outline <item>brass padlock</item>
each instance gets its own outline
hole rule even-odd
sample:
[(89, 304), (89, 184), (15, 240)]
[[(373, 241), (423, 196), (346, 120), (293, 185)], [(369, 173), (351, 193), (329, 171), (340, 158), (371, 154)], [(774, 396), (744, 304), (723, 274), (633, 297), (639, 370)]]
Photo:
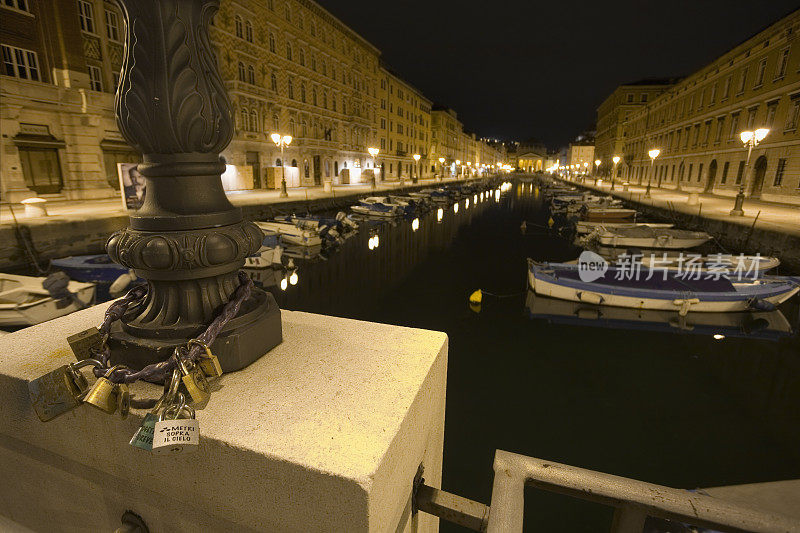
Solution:
[[(99, 378), (85, 397), (84, 402), (109, 414), (114, 414), (119, 407), (120, 401), (120, 393), (122, 389), (119, 384), (114, 383), (108, 379), (116, 369), (125, 367), (122, 365), (116, 365), (107, 371), (105, 375)], [(127, 385), (125, 385), (125, 390), (127, 390)]]
[(188, 342), (187, 346), (190, 348), (193, 344), (199, 345), (204, 350), (205, 354), (201, 356), (197, 363), (206, 376), (210, 378), (220, 377), (223, 373), (218, 357), (212, 353), (208, 344), (198, 339), (193, 339)]
[(67, 341), (75, 356), (78, 361), (96, 357), (95, 351), (100, 350), (106, 341), (106, 338), (102, 335), (97, 327), (93, 327), (78, 333), (67, 337)]
[(44, 422), (51, 420), (79, 406), (82, 402), (82, 398), (88, 389), (88, 382), (79, 369), (88, 366), (102, 367), (101, 362), (92, 359), (88, 359), (83, 361), (62, 366), (43, 376), (32, 381), (28, 385), (30, 398), (35, 411), (39, 419)]
[(210, 387), (205, 374), (199, 366), (193, 363), (184, 361), (180, 354), (180, 349), (176, 348), (175, 354), (182, 374), (181, 380), (183, 385), (190, 397), (192, 403), (199, 406), (205, 406), (210, 398)]

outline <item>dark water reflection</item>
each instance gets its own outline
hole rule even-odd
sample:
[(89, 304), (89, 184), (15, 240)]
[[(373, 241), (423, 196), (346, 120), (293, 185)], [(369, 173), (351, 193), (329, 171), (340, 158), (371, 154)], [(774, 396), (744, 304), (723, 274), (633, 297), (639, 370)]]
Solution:
[[(558, 261), (575, 259), (580, 250), (565, 239), (542, 230), (549, 216), (532, 186), (519, 186), (503, 196), (500, 202), (485, 201), (466, 210), (462, 199), (458, 214), (449, 205), (438, 223), (436, 210), (421, 218), (416, 232), (408, 221), (371, 228), (380, 238), (378, 249), (368, 249), (369, 232), (364, 230), (323, 261), (298, 261), (297, 284), (280, 290), (281, 274), (265, 283), (283, 308), (445, 331), (450, 337), (443, 488), (486, 503), (490, 500), (493, 455), (496, 448), (667, 485), (687, 488), (800, 478), (800, 362), (797, 338), (784, 332), (768, 339), (747, 337), (748, 326), (737, 329), (743, 336), (715, 340), (710, 329), (664, 328), (659, 331), (637, 328), (589, 327), (530, 316), (526, 303), (526, 258)], [(529, 489), (526, 500), (526, 529), (541, 531), (607, 531), (611, 509)], [(486, 296), (479, 314), (469, 309), (467, 297), (477, 288), (512, 297), (499, 299)], [(795, 300), (780, 308), (789, 326), (796, 331), (798, 310)], [(528, 234), (520, 232), (521, 221), (527, 221)], [(443, 523), (442, 530), (456, 531)]]

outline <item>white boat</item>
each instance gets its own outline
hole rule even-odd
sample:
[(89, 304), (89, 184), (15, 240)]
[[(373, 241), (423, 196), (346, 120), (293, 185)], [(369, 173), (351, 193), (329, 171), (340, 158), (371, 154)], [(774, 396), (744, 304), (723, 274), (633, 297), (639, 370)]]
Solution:
[(244, 268), (258, 269), (269, 268), (282, 265), (283, 248), (279, 245), (274, 247), (263, 247), (255, 254), (246, 258), (245, 261)]
[(675, 229), (655, 228), (637, 225), (631, 228), (616, 228), (610, 229), (600, 225), (594, 234), (590, 234), (590, 238), (595, 236), (599, 243), (605, 246), (662, 249), (687, 249), (699, 246), (709, 241), (712, 237), (709, 233)]
[(755, 255), (714, 254), (710, 255), (690, 254), (671, 255), (663, 254), (643, 254), (641, 261), (642, 265), (648, 268), (663, 269), (674, 271), (686, 271), (693, 268), (698, 268), (704, 271), (725, 268), (731, 271), (737, 269), (744, 272), (765, 272), (780, 266), (780, 260), (775, 257)]
[(321, 245), (322, 240), (318, 233), (310, 228), (302, 228), (292, 223), (279, 221), (256, 221), (255, 224), (264, 231), (276, 232), (280, 234), (282, 242), (292, 244), (303, 246), (312, 246)]
[(602, 226), (608, 229), (627, 228), (632, 228), (636, 226), (648, 226), (648, 227), (665, 229), (674, 227), (674, 225), (670, 223), (632, 222), (613, 222), (591, 221), (576, 221), (576, 232), (579, 234), (584, 234), (591, 233), (600, 226)]
[(584, 220), (593, 221), (607, 221), (622, 220), (632, 218), (637, 214), (637, 211), (633, 209), (620, 208), (614, 207), (590, 207), (581, 212)]
[(351, 206), (351, 210), (355, 213), (366, 216), (383, 217), (398, 217), (403, 215), (405, 211), (404, 208), (398, 205), (386, 204), (378, 202), (368, 203), (363, 201), (360, 204)]
[(57, 302), (43, 286), (44, 277), (32, 277), (0, 273), (0, 326), (28, 326), (38, 324), (62, 316), (66, 315), (94, 304), (95, 296), (95, 284), (73, 281), (69, 281), (66, 288), (74, 297)]

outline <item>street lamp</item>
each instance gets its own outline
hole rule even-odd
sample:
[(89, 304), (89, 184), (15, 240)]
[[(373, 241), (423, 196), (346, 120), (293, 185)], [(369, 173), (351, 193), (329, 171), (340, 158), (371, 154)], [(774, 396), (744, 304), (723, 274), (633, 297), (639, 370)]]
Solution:
[(282, 176), (280, 197), (288, 197), (287, 184), (285, 178), (285, 169), (284, 148), (291, 144), (293, 138), (289, 135), (282, 136), (278, 133), (273, 133), (270, 137), (271, 139), (281, 151), (281, 156)]
[(621, 158), (618, 156), (614, 156), (612, 159), (613, 162), (613, 166), (611, 182), (611, 190), (614, 190), (614, 186), (615, 182), (614, 182), (616, 175), (616, 169), (619, 162)]
[(595, 167), (595, 185), (597, 185), (599, 168), (602, 162), (600, 159), (598, 159), (594, 161)]
[(651, 198), (651, 184), (653, 175), (654, 167), (654, 162), (656, 158), (660, 155), (660, 149), (653, 149), (648, 152), (651, 161), (651, 165), (650, 172), (648, 177), (648, 181), (644, 198)]
[(455, 162), (456, 168), (456, 179), (458, 179), (460, 166), (461, 166), (461, 161), (457, 159)]
[(444, 169), (445, 158), (444, 157), (440, 157), (439, 160), (440, 164), (440, 168), (439, 181), (441, 181), (443, 179)]
[(421, 174), (419, 166), (419, 162), (421, 157), (420, 154), (413, 154), (413, 156), (412, 156), (415, 161), (415, 165), (417, 174), (417, 177), (412, 177), (412, 179), (413, 183), (417, 183), (418, 180), (421, 176)]
[(378, 148), (371, 147), (367, 149), (369, 153), (373, 159), (373, 174), (371, 182), (372, 189), (376, 189), (376, 176), (375, 174), (377, 170), (377, 156), (379, 152)]
[(737, 216), (744, 216), (743, 205), (745, 197), (746, 186), (749, 176), (750, 161), (753, 148), (755, 147), (766, 137), (770, 130), (766, 128), (761, 128), (754, 131), (745, 131), (741, 132), (740, 137), (743, 143), (748, 149), (747, 158), (745, 168), (745, 176), (740, 185), (739, 191), (735, 199), (735, 203), (734, 208), (730, 211), (730, 215)]

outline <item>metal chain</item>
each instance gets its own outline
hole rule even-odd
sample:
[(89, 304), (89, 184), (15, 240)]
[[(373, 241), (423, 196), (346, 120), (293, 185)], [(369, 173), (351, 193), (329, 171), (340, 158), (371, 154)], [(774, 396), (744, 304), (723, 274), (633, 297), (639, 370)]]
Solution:
[[(104, 340), (98, 358), (103, 364), (103, 368), (94, 368), (93, 372), (98, 378), (103, 376), (115, 383), (125, 383), (129, 384), (142, 379), (155, 381), (163, 379), (172, 373), (173, 369), (179, 367), (179, 362), (174, 354), (164, 361), (146, 366), (137, 373), (128, 368), (119, 368), (110, 375), (106, 376), (109, 364), (110, 350)], [(237, 315), (242, 304), (251, 294), (254, 283), (246, 274), (240, 271), (238, 277), (240, 284), (235, 291), (232, 297), (224, 306), (219, 314), (196, 340), (210, 346), (228, 322)], [(103, 323), (99, 328), (102, 335), (107, 338), (112, 324), (126, 313), (132, 303), (140, 304), (147, 292), (147, 286), (139, 286), (132, 289), (122, 298), (116, 301), (107, 309)], [(196, 362), (201, 355), (202, 347), (196, 344), (189, 350), (187, 358), (189, 362)]]

